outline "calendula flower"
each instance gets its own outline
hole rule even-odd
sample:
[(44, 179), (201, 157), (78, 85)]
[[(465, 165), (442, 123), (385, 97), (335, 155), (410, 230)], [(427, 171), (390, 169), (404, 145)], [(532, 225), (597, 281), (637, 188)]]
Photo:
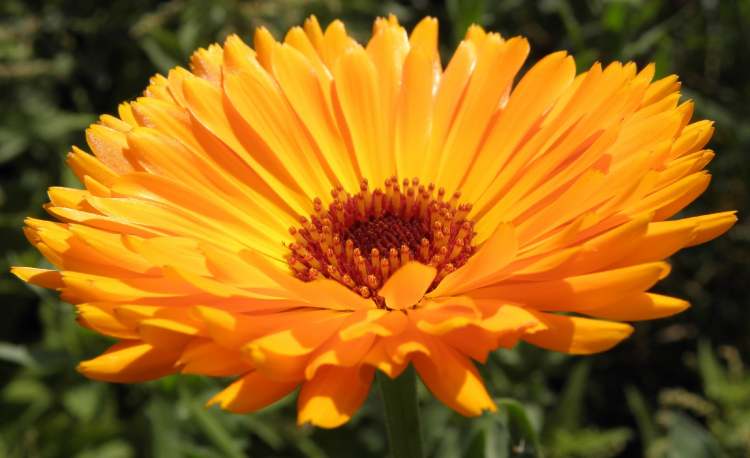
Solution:
[(710, 177), (704, 168), (715, 154), (704, 148), (714, 129), (710, 121), (691, 122), (693, 103), (681, 102), (675, 75), (654, 81), (654, 65), (638, 69), (634, 63), (596, 64), (578, 76), (573, 58), (564, 52), (549, 54), (520, 75), (530, 44), (522, 37), (506, 39), (473, 26), (444, 67), (438, 54), (437, 20), (424, 18), (409, 35), (393, 17), (375, 20), (372, 39), (363, 47), (336, 20), (323, 31), (313, 16), (278, 42), (264, 29), (256, 30), (253, 49), (236, 36), (194, 53), (190, 70), (175, 68), (166, 76), (156, 75), (140, 99), (120, 105), (118, 117), (105, 115), (86, 131), (92, 155), (74, 147), (67, 161), (85, 189), (51, 187), (46, 209), (57, 221), (27, 219), (26, 235), (56, 269), (16, 267), (14, 273), (29, 283), (60, 291), (62, 299), (76, 305), (80, 325), (120, 340), (103, 354), (78, 366), (88, 378), (115, 382), (136, 382), (178, 373), (237, 378), (209, 402), (235, 412), (256, 411), (298, 389), (298, 421), (331, 428), (346, 422), (366, 399), (376, 370), (395, 378), (411, 364), (433, 395), (464, 416), (496, 409), (473, 362), (484, 362), (489, 352), (523, 341), (550, 350), (582, 355), (607, 350), (631, 334), (629, 322), (670, 316), (687, 308), (688, 302), (646, 291), (670, 272), (663, 260), (680, 249), (708, 241), (726, 231), (736, 220), (733, 211), (669, 220), (706, 189)]

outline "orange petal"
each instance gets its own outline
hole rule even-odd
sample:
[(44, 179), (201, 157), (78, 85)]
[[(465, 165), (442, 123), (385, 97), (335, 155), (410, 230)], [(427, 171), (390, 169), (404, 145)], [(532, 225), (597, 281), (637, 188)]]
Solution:
[(221, 75), (221, 67), (223, 56), (223, 50), (219, 45), (213, 44), (205, 48), (200, 48), (192, 54), (190, 59), (191, 69), (193, 73), (217, 85), (220, 83)]
[(563, 279), (539, 282), (503, 284), (480, 289), (467, 293), (474, 299), (504, 299), (508, 301), (525, 304), (538, 309), (549, 310), (584, 311), (590, 308), (596, 308), (616, 302), (622, 297), (647, 290), (659, 280), (665, 277), (669, 272), (668, 263), (656, 262), (582, 275), (569, 277)]
[(101, 161), (109, 166), (114, 171), (118, 173), (123, 173), (132, 172), (134, 169), (132, 165), (123, 154), (123, 149), (127, 147), (127, 142), (125, 136), (120, 132), (100, 124), (92, 124), (86, 132), (86, 139), (90, 147), (94, 153)]
[(707, 242), (719, 236), (731, 228), (737, 221), (736, 211), (725, 212), (703, 215), (687, 219), (698, 223), (694, 233), (693, 238), (688, 246), (693, 246)]
[(62, 280), (62, 276), (60, 272), (54, 270), (25, 267), (12, 267), (11, 272), (25, 282), (46, 288), (53, 289), (60, 289), (64, 284)]
[(438, 51), (438, 20), (432, 17), (424, 17), (413, 29), (409, 37), (410, 45), (412, 49), (419, 49), (424, 52), (427, 52), (438, 67), (440, 58)]
[[(546, 325), (538, 319), (536, 315), (525, 308), (510, 304), (491, 301), (493, 305), (489, 308), (495, 308), (495, 312), (485, 317), (479, 325), (483, 329), (496, 334), (501, 334), (509, 332), (514, 332), (523, 331), (530, 334), (537, 331), (546, 329)], [(478, 301), (480, 306), (482, 301)]]
[(426, 355), (426, 357), (432, 357), (431, 349), (425, 340), (430, 338), (430, 336), (418, 330), (410, 315), (408, 326), (400, 333), (396, 335), (384, 338), (382, 340), (384, 348), (392, 361), (398, 365), (406, 364), (413, 359), (414, 355), (420, 354)]
[(303, 384), (298, 400), (298, 424), (310, 423), (323, 428), (335, 428), (348, 421), (365, 401), (369, 392), (374, 372), (373, 368), (356, 366), (348, 368), (330, 366), (320, 369), (313, 379)]
[(649, 224), (646, 234), (628, 256), (619, 261), (617, 265), (627, 265), (663, 259), (673, 254), (681, 248), (700, 244), (719, 236), (731, 228), (738, 221), (734, 211), (703, 215), (695, 217), (668, 221), (656, 222)]
[(378, 294), (384, 298), (388, 307), (398, 310), (403, 310), (414, 307), (422, 298), (438, 272), (434, 267), (424, 265), (418, 262), (413, 261), (404, 265), (399, 269), (390, 277), (379, 291)]
[(394, 148), (395, 164), (397, 176), (404, 177), (411, 177), (418, 176), (424, 160), (423, 154), (427, 149), (431, 131), (434, 99), (433, 89), (435, 78), (434, 63), (422, 48), (411, 49), (404, 64), (403, 80), (397, 106), (394, 133)]
[[(512, 155), (513, 151), (532, 127), (546, 111), (550, 109), (575, 78), (575, 64), (572, 58), (563, 52), (557, 52), (544, 57), (526, 72), (512, 92), (503, 113), (491, 130), (466, 180), (468, 186), (464, 186), (465, 195), (473, 201), (476, 209), (480, 209), (488, 202), (494, 201), (521, 165), (528, 160), (528, 156), (522, 154)], [(491, 223), (483, 236), (482, 228), (488, 226), (481, 220), (477, 223), (480, 241), (490, 234), (495, 223)], [(505, 166), (513, 160), (513, 167)]]
[[(306, 196), (310, 199), (316, 196), (327, 199), (332, 186), (322, 167), (317, 154), (285, 97), (272, 77), (254, 59), (245, 59), (242, 65), (225, 67), (223, 86), (226, 98), (238, 115), (235, 120), (242, 123), (236, 125), (244, 131), (251, 130), (264, 145), (270, 149), (270, 155), (278, 159), (297, 185), (301, 187)], [(266, 155), (268, 161), (272, 159)]]
[(90, 378), (97, 380), (124, 383), (132, 383), (156, 379), (172, 373), (176, 371), (174, 364), (180, 353), (179, 349), (165, 348), (157, 348), (147, 343), (132, 340), (120, 342), (112, 346), (104, 353), (90, 360), (84, 361), (78, 365), (77, 370)]
[(503, 272), (503, 268), (516, 256), (517, 247), (515, 233), (513, 226), (509, 224), (500, 224), (491, 236), (466, 263), (466, 264), (444, 278), (434, 291), (429, 293), (428, 297), (454, 296), (490, 283), (497, 280), (497, 274)]
[(429, 148), (426, 153), (422, 164), (420, 176), (428, 180), (435, 179), (440, 161), (440, 152), (450, 129), (454, 115), (462, 100), (464, 92), (474, 70), (477, 58), (476, 46), (470, 42), (464, 41), (457, 48), (441, 77), (435, 98), (435, 106), (433, 112), (433, 121)]
[[(251, 176), (260, 178), (252, 182), (253, 188), (261, 192), (271, 200), (276, 200), (280, 197), (286, 204), (299, 214), (308, 214), (311, 208), (309, 199), (302, 195), (289, 176), (278, 163), (278, 158), (263, 155), (264, 148), (255, 144), (249, 139), (240, 139), (231, 126), (229, 115), (223, 108), (221, 90), (199, 78), (190, 78), (185, 81), (183, 86), (190, 111), (195, 118), (214, 138), (219, 140), (235, 154), (240, 157), (245, 166), (249, 168), (254, 172)], [(248, 152), (243, 141), (252, 146), (253, 154)], [(225, 61), (227, 49), (225, 44)]]
[[(323, 58), (328, 68), (333, 69), (338, 61), (346, 54), (359, 46), (357, 42), (347, 34), (345, 26), (343, 22), (339, 20), (334, 20), (329, 24), (324, 33), (320, 45), (320, 50)], [(314, 27), (308, 27), (318, 21), (306, 21), (305, 26), (306, 31), (313, 41), (316, 41), (318, 37), (313, 31)], [(314, 16), (310, 18), (314, 20)]]
[(89, 176), (101, 183), (108, 186), (115, 181), (118, 175), (111, 168), (94, 156), (85, 152), (74, 146), (68, 155), (67, 163), (82, 183), (85, 176)]
[(327, 317), (284, 329), (278, 332), (261, 337), (247, 344), (243, 349), (252, 359), (258, 370), (273, 378), (284, 380), (299, 379), (303, 377), (305, 368), (310, 360), (312, 354), (324, 342), (340, 329), (348, 314), (331, 314)]
[(261, 336), (270, 335), (285, 329), (291, 329), (305, 324), (316, 323), (331, 316), (330, 312), (323, 310), (300, 309), (282, 313), (252, 314), (235, 313), (216, 307), (198, 306), (193, 309), (206, 325), (206, 330), (211, 339), (228, 348), (238, 348)]
[(222, 409), (237, 413), (244, 413), (257, 411), (281, 399), (293, 391), (297, 386), (299, 382), (282, 382), (268, 378), (256, 371), (248, 374), (239, 379), (209, 400), (206, 405), (219, 404)]
[(408, 324), (408, 319), (406, 315), (400, 311), (387, 311), (379, 309), (369, 310), (365, 319), (363, 319), (351, 325), (342, 327), (340, 334), (341, 340), (352, 340), (366, 335), (389, 336), (398, 335), (405, 329)]
[(648, 320), (666, 317), (679, 313), (687, 309), (690, 304), (686, 301), (676, 298), (650, 293), (640, 293), (623, 299), (615, 303), (609, 305), (580, 312), (593, 317), (618, 321), (633, 321)]
[(484, 410), (495, 411), (496, 407), (486, 390), (478, 371), (468, 359), (458, 354), (455, 350), (435, 339), (430, 339), (428, 345), (432, 354), (428, 357), (419, 354), (414, 357), (413, 364), (426, 386), (437, 398), (450, 407), (465, 416), (479, 416)]
[[(490, 353), (501, 346), (507, 348), (512, 346), (511, 344), (501, 345), (511, 340), (507, 335), (502, 340), (495, 335), (481, 328), (472, 325), (454, 329), (440, 336), (441, 340), (462, 355), (485, 364)], [(514, 340), (518, 340), (517, 336)]]
[(608, 350), (621, 341), (630, 336), (633, 331), (632, 326), (622, 323), (569, 316), (564, 316), (530, 311), (546, 325), (548, 329), (535, 332), (521, 337), (527, 342), (546, 349), (573, 354), (591, 354)]
[[(406, 31), (396, 24), (389, 24), (383, 26), (380, 30), (376, 30), (367, 45), (366, 50), (377, 72), (378, 92), (383, 113), (378, 113), (383, 120), (385, 143), (387, 154), (379, 156), (382, 169), (391, 174), (396, 172), (393, 152), (394, 124), (391, 120), (396, 118), (396, 110), (397, 100), (402, 84), (402, 77), (404, 61), (409, 51), (409, 44)], [(385, 20), (380, 22), (385, 24)]]
[[(475, 156), (497, 111), (502, 99), (509, 91), (516, 73), (521, 67), (529, 51), (529, 44), (526, 39), (515, 37), (506, 42), (497, 33), (491, 33), (482, 41), (479, 51), (476, 66), (473, 70), (472, 76), (466, 88), (461, 105), (455, 114), (450, 131), (447, 136), (440, 155), (440, 163), (437, 180), (437, 184), (444, 187), (449, 193), (458, 188), (469, 168), (474, 162)], [(486, 169), (482, 169), (486, 176)]]
[(382, 158), (392, 153), (386, 150), (385, 122), (380, 91), (377, 79), (377, 70), (367, 53), (360, 46), (348, 52), (340, 57), (333, 68), (335, 89), (338, 101), (352, 139), (355, 153), (362, 175), (375, 183), (381, 183), (396, 170), (388, 170), (381, 166)]
[(204, 375), (221, 377), (234, 376), (239, 374), (248, 372), (252, 367), (248, 362), (244, 360), (241, 352), (228, 349), (210, 340), (197, 338), (191, 341), (185, 348), (176, 365), (179, 366), (182, 373)]
[(112, 305), (107, 303), (89, 303), (76, 305), (76, 309), (78, 313), (77, 320), (81, 325), (94, 330), (102, 334), (122, 339), (138, 339), (139, 335), (134, 328), (130, 327), (118, 320), (114, 313)]
[(197, 290), (183, 283), (174, 281), (159, 277), (148, 277), (116, 278), (70, 271), (64, 271), (63, 276), (64, 285), (63, 295), (85, 299), (92, 302), (97, 301), (130, 302), (145, 298), (175, 298), (195, 294)]
[(424, 300), (418, 309), (409, 312), (409, 317), (415, 322), (418, 329), (426, 333), (434, 335), (441, 335), (451, 331), (457, 328), (465, 327), (471, 324), (477, 324), (481, 319), (481, 315), (469, 297), (464, 296), (460, 297), (455, 297), (441, 298), (439, 302), (429, 301)]
[(315, 377), (318, 371), (327, 366), (346, 367), (350, 367), (359, 364), (371, 348), (375, 338), (373, 335), (367, 335), (350, 341), (343, 341), (336, 336), (333, 337), (323, 345), (312, 355), (311, 360), (305, 369), (305, 378), (309, 380)]
[(391, 378), (395, 378), (399, 376), (407, 366), (408, 363), (404, 362), (397, 362), (393, 360), (387, 350), (383, 340), (377, 340), (363, 359), (362, 363), (366, 365), (371, 366), (381, 371), (386, 374)]
[(639, 246), (647, 232), (652, 215), (648, 213), (603, 233), (583, 243), (581, 253), (569, 263), (566, 270), (567, 274), (593, 272), (614, 264), (619, 260), (638, 250)]
[(295, 111), (316, 143), (336, 179), (347, 189), (352, 189), (358, 186), (360, 178), (357, 174), (357, 163), (353, 161), (335, 121), (329, 99), (320, 82), (314, 66), (304, 55), (289, 45), (280, 46), (274, 46), (273, 69), (277, 81)]
[(176, 320), (161, 318), (151, 318), (142, 320), (138, 327), (138, 331), (142, 340), (159, 348), (168, 348), (181, 349), (194, 337), (202, 334), (203, 330), (199, 327), (181, 320)]
[(454, 329), (441, 336), (442, 341), (464, 354), (480, 362), (485, 362), (489, 353), (499, 348), (510, 348), (516, 345), (521, 335), (533, 333), (539, 330), (546, 329), (545, 325), (531, 313), (520, 307), (514, 305), (493, 301), (489, 304), (484, 304), (480, 301), (477, 305), (484, 310), (486, 318), (476, 323), (472, 323), (467, 326)]

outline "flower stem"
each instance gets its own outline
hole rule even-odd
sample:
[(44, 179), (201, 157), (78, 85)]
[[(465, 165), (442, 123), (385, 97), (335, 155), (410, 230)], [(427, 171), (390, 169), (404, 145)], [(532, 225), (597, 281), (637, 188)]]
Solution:
[(391, 379), (378, 371), (377, 375), (383, 401), (391, 454), (391, 458), (422, 458), (422, 438), (417, 397), (416, 375), (413, 367), (408, 367), (397, 379)]

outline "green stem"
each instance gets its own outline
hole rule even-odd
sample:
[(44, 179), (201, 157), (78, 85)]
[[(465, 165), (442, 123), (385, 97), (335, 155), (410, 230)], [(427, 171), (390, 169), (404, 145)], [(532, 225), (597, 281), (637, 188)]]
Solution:
[(416, 374), (413, 367), (408, 367), (397, 379), (391, 379), (378, 371), (377, 375), (383, 401), (391, 454), (391, 458), (422, 458), (422, 439), (417, 398)]

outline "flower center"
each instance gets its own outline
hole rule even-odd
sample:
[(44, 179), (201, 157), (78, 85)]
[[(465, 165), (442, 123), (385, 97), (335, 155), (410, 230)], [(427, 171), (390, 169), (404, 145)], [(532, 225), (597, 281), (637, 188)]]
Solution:
[(364, 253), (371, 253), (373, 249), (378, 249), (380, 253), (388, 253), (390, 249), (405, 245), (414, 253), (419, 249), (421, 240), (425, 238), (430, 239), (431, 235), (429, 230), (420, 219), (416, 218), (407, 221), (391, 214), (386, 215), (364, 221), (355, 221), (344, 233), (345, 239), (351, 239), (356, 247)]
[(449, 200), (445, 200), (445, 192), (441, 187), (436, 194), (434, 184), (420, 185), (418, 179), (404, 179), (400, 187), (397, 178), (385, 179), (384, 190), (377, 188), (370, 192), (367, 180), (362, 180), (359, 193), (351, 194), (338, 187), (332, 191), (333, 201), (326, 209), (319, 198), (314, 200), (314, 215), (301, 219), (299, 228), (292, 227), (289, 231), (296, 241), (288, 245), (290, 252), (287, 258), (294, 275), (305, 281), (311, 281), (321, 276), (338, 281), (366, 298), (372, 298), (378, 306), (384, 307), (383, 299), (376, 292), (393, 273), (403, 265), (413, 260), (435, 267), (438, 272), (430, 288), (434, 288), (440, 280), (466, 262), (473, 252), (471, 241), (474, 235), (473, 222), (466, 218), (471, 209), (471, 204), (459, 204), (460, 193), (456, 192)]

